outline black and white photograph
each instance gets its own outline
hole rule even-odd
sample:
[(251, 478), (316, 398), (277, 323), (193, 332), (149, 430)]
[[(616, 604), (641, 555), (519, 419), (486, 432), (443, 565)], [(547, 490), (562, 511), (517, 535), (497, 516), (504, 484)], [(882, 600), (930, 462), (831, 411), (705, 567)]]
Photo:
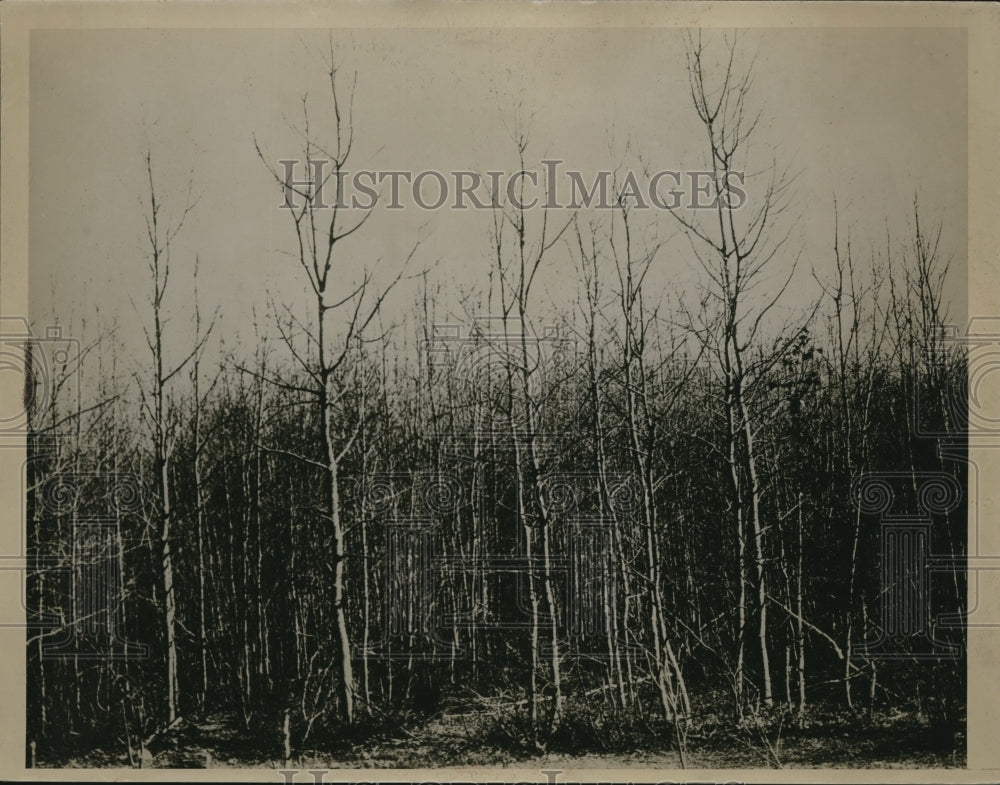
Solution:
[[(24, 76), (3, 86), (24, 119), (4, 136), (5, 228), (19, 223), (25, 257), (4, 252), (2, 325), (4, 505), (4, 662), (15, 660), (10, 771), (215, 770), (221, 780), (247, 769), (258, 781), (316, 782), (434, 770), (420, 781), (512, 776), (554, 785), (595, 769), (614, 779), (685, 779), (702, 770), (728, 770), (728, 782), (787, 771), (928, 770), (952, 782), (973, 770), (971, 702), (990, 669), (972, 676), (970, 635), (994, 627), (988, 468), (969, 453), (1000, 433), (995, 375), (1000, 319), (980, 306), (973, 253), (973, 117), (985, 99), (971, 84), (971, 17), (934, 25), (888, 9), (872, 25), (810, 22), (810, 6), (793, 6), (801, 25), (772, 14), (740, 25), (681, 4), (533, 5), (479, 8), (434, 3), (420, 20), (401, 5), (333, 5), (277, 23), (239, 24), (237, 7), (161, 8), (155, 22), (90, 23), (80, 2), (71, 23), (39, 24), (17, 38)], [(15, 2), (1, 29), (29, 11)], [(982, 16), (995, 37), (997, 13)]]

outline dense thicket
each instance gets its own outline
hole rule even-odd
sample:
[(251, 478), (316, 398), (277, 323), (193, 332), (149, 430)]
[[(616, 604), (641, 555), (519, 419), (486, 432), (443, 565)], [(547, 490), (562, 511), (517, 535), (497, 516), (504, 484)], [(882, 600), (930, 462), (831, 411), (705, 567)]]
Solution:
[[(946, 265), (915, 209), (912, 233), (858, 259), (832, 215), (830, 247), (809, 249), (817, 273), (808, 297), (793, 297), (765, 274), (785, 250), (768, 232), (785, 191), (774, 176), (736, 213), (720, 198), (714, 213), (661, 218), (690, 233), (702, 275), (698, 296), (668, 300), (646, 282), (649, 271), (676, 263), (654, 244), (637, 242), (629, 200), (589, 222), (498, 207), (479, 307), (461, 324), (439, 314), (447, 294), (416, 275), (414, 308), (386, 331), (371, 276), (353, 291), (339, 291), (340, 250), (355, 229), (304, 201), (293, 217), (302, 268), (290, 262), (288, 279), (310, 288), (312, 313), (276, 312), (260, 322), (257, 348), (208, 365), (202, 355), (215, 323), (198, 312), (197, 338), (177, 366), (165, 366), (163, 347), (172, 337), (158, 310), (168, 298), (169, 245), (180, 226), (162, 226), (150, 167), (149, 259), (153, 296), (146, 318), (149, 353), (126, 371), (113, 337), (95, 342), (65, 375), (79, 373), (91, 397), (78, 408), (39, 379), (27, 379), (35, 400), (27, 499), (29, 547), (38, 558), (28, 584), (28, 607), (42, 625), (28, 631), (28, 739), (58, 755), (78, 747), (119, 745), (138, 763), (151, 739), (179, 717), (226, 711), (273, 739), (280, 757), (359, 728), (461, 705), (498, 716), (530, 746), (545, 747), (582, 723), (652, 729), (685, 755), (691, 734), (710, 715), (760, 727), (779, 712), (805, 723), (817, 703), (855, 712), (915, 711), (953, 733), (964, 723), (964, 633), (936, 622), (938, 614), (965, 609), (965, 580), (961, 570), (888, 569), (883, 551), (886, 514), (918, 516), (931, 527), (927, 549), (939, 558), (965, 554), (964, 467), (964, 354), (936, 340), (947, 316), (941, 299)], [(728, 71), (707, 90), (699, 46), (693, 45), (690, 67), (694, 105), (706, 128), (720, 194), (741, 163), (747, 81)], [(534, 275), (559, 249), (574, 261), (578, 292), (564, 313), (540, 312), (532, 298)], [(931, 604), (898, 617), (886, 597), (914, 596), (926, 580)], [(325, 148), (344, 167), (353, 137), (346, 118)], [(101, 584), (100, 569), (120, 570), (120, 583)], [(111, 586), (104, 598), (87, 595), (86, 585)], [(881, 513), (876, 503), (887, 486), (894, 497)], [(514, 134), (523, 165), (527, 138)], [(98, 568), (67, 570), (86, 557)]]

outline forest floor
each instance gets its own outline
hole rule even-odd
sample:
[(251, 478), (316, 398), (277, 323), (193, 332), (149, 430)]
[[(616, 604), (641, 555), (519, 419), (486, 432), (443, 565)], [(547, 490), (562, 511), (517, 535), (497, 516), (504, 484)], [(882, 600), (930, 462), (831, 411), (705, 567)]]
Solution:
[[(143, 766), (161, 768), (216, 768), (374, 769), (501, 767), (566, 770), (627, 768), (680, 769), (680, 760), (669, 736), (661, 744), (617, 745), (616, 749), (591, 752), (585, 748), (541, 753), (522, 745), (508, 743), (486, 716), (475, 714), (441, 714), (415, 723), (368, 735), (363, 741), (342, 741), (324, 745), (323, 750), (308, 745), (285, 766), (277, 733), (254, 733), (233, 717), (219, 714), (185, 720), (157, 743)], [(918, 768), (963, 767), (965, 763), (965, 734), (943, 739), (915, 715), (896, 714), (862, 720), (832, 714), (812, 719), (803, 729), (774, 724), (764, 733), (749, 729), (737, 730), (723, 723), (703, 723), (687, 740), (687, 769), (775, 768), (779, 760), (784, 768)], [(87, 754), (49, 761), (40, 755), (39, 765), (77, 767), (129, 767), (126, 751), (93, 750)]]

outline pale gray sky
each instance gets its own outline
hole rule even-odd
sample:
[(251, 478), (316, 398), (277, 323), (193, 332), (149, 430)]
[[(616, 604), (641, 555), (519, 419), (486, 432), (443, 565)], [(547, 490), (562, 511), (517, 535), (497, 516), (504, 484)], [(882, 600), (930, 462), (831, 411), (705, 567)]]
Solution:
[[(301, 97), (308, 92), (314, 125), (329, 111), (323, 62), (329, 34), (324, 31), (133, 30), (35, 31), (31, 38), (30, 285), (33, 319), (55, 310), (65, 320), (93, 309), (120, 314), (125, 342), (142, 347), (129, 295), (140, 302), (148, 288), (143, 237), (144, 151), (152, 149), (160, 199), (175, 211), (182, 207), (189, 170), (200, 202), (176, 244), (169, 302), (178, 335), (190, 327), (190, 271), (197, 252), (204, 309), (222, 308), (219, 334), (229, 341), (252, 336), (249, 313), (265, 310), (268, 290), (279, 302), (300, 303), (307, 283), (287, 253), (296, 247), (288, 214), (278, 208), (280, 194), (253, 150), (254, 134), (272, 161), (301, 153), (289, 124), (301, 122)], [(688, 97), (681, 32), (667, 29), (477, 30), (334, 30), (334, 51), (345, 72), (357, 70), (354, 169), (517, 170), (508, 127), (518, 100), (533, 114), (529, 161), (556, 157), (585, 172), (624, 161), (638, 169), (637, 155), (658, 169), (698, 169), (704, 165), (703, 136)], [(790, 312), (805, 306), (812, 294), (809, 266), (823, 272), (831, 262), (833, 193), (859, 256), (885, 244), (886, 230), (905, 240), (915, 191), (929, 219), (944, 220), (943, 249), (954, 257), (950, 290), (955, 318), (964, 319), (967, 204), (967, 67), (964, 29), (795, 29), (747, 31), (740, 36), (745, 52), (758, 54), (751, 103), (764, 111), (751, 153), (761, 169), (773, 160), (798, 172), (789, 222), (794, 222), (789, 254), (802, 251), (797, 287), (784, 302)], [(378, 209), (345, 260), (345, 281), (363, 260), (402, 258), (417, 238), (424, 238), (414, 265), (439, 264), (432, 274), (450, 292), (484, 283), (488, 265), (488, 211)], [(566, 303), (576, 262), (559, 246), (542, 278), (540, 302)], [(656, 280), (683, 286), (693, 275), (687, 241), (675, 236), (660, 253)], [(647, 229), (668, 239), (678, 228), (668, 214), (651, 210)], [(394, 307), (408, 307), (412, 289), (401, 293)]]

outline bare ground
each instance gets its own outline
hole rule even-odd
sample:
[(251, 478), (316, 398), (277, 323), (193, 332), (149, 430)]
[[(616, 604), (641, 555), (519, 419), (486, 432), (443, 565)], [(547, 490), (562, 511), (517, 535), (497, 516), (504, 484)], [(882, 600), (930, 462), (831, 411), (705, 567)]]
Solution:
[[(370, 735), (362, 741), (318, 739), (286, 763), (281, 757), (279, 734), (249, 731), (225, 714), (186, 720), (155, 746), (142, 766), (160, 768), (270, 768), (327, 769), (512, 767), (534, 769), (648, 768), (680, 769), (680, 761), (671, 739), (641, 748), (598, 752), (535, 752), (494, 742), (484, 727), (484, 719), (477, 715), (441, 715), (407, 727)], [(702, 726), (688, 737), (687, 767), (692, 769), (749, 768), (776, 768), (778, 760), (784, 768), (948, 768), (965, 766), (965, 734), (946, 738), (912, 716), (898, 715), (872, 721), (832, 716), (811, 721), (805, 728), (771, 726), (765, 734), (752, 729), (732, 730), (723, 724)], [(126, 750), (93, 750), (85, 755), (48, 760), (39, 749), (39, 766), (129, 768)]]

